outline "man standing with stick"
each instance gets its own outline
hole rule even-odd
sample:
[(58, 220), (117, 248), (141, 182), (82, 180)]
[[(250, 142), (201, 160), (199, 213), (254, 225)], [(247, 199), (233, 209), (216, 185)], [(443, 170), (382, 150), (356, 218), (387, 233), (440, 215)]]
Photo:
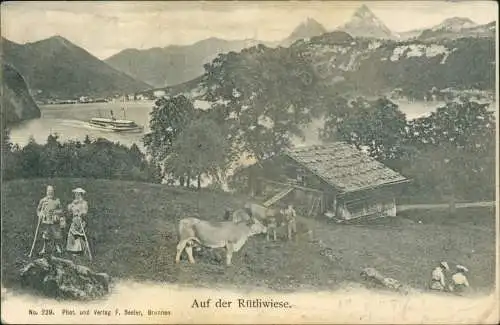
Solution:
[(62, 253), (60, 243), (62, 238), (60, 229), (65, 227), (65, 220), (62, 216), (62, 209), (60, 200), (54, 196), (54, 187), (49, 185), (46, 191), (46, 196), (40, 200), (37, 208), (38, 224), (31, 250), (29, 256), (31, 256), (36, 243), (39, 229), (41, 230), (43, 242), (43, 247), (39, 254), (41, 255), (46, 253), (46, 249), (47, 243), (52, 244), (51, 246), (55, 246), (57, 253)]

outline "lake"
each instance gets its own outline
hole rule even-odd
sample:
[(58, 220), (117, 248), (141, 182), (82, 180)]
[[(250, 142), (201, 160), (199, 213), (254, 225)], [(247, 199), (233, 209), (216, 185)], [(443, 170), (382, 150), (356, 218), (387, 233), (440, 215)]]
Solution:
[[(86, 123), (91, 117), (109, 117), (112, 109), (116, 118), (124, 118), (132, 120), (139, 124), (144, 126), (144, 132), (149, 132), (149, 114), (154, 105), (154, 101), (139, 101), (135, 102), (128, 102), (76, 104), (44, 105), (40, 106), (42, 118), (23, 122), (11, 129), (11, 141), (22, 146), (27, 144), (31, 135), (39, 143), (45, 143), (49, 134), (57, 133), (61, 140), (83, 140), (87, 134), (92, 139), (100, 137), (129, 146), (135, 142), (142, 149), (142, 133), (119, 133), (91, 128)], [(431, 112), (444, 103), (436, 102), (417, 102), (409, 103), (405, 101), (396, 102), (409, 119), (413, 119)], [(318, 143), (317, 128), (322, 126), (322, 120), (314, 120), (304, 131), (306, 137), (305, 141), (294, 139), (295, 145), (307, 145)], [(490, 108), (496, 109), (493, 103)], [(121, 109), (125, 107), (125, 112)]]
[[(154, 105), (154, 101), (142, 101), (138, 102), (130, 102), (75, 104), (40, 105), (41, 114), (41, 118), (33, 120), (26, 121), (16, 126), (11, 129), (11, 141), (22, 146), (26, 144), (31, 136), (39, 143), (45, 143), (49, 134), (57, 133), (62, 140), (83, 140), (87, 134), (92, 139), (101, 137), (115, 142), (119, 142), (128, 146), (134, 143), (142, 145), (141, 137), (144, 135), (140, 133), (118, 133), (110, 131), (95, 129), (88, 126), (87, 121), (94, 117), (110, 117), (110, 110), (113, 110), (114, 114), (117, 119), (125, 118), (134, 121), (138, 124), (144, 126), (144, 132), (149, 132), (149, 113)], [(125, 113), (121, 108), (126, 107)]]

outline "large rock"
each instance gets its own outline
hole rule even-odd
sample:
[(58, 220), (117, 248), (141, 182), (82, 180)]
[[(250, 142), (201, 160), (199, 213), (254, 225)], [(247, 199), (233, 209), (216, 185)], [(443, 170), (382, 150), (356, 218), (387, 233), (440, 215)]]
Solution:
[(30, 94), (24, 79), (11, 65), (4, 62), (2, 62), (2, 93), (1, 97), (2, 109), (2, 118), (7, 125), (10, 124), (29, 119), (38, 118), (41, 116), (40, 110)]
[(392, 278), (386, 277), (377, 270), (373, 268), (368, 267), (363, 270), (360, 275), (362, 276), (364, 280), (369, 282), (377, 286), (392, 290), (401, 293), (407, 294), (411, 291), (410, 287), (399, 282), (399, 281)]
[(51, 297), (57, 298), (83, 300), (90, 300), (104, 296), (109, 293), (110, 287), (110, 276), (105, 273), (96, 273), (86, 266), (78, 265), (69, 260), (51, 256), (37, 259), (27, 264), (20, 272), (21, 281), (23, 285), (29, 288)]

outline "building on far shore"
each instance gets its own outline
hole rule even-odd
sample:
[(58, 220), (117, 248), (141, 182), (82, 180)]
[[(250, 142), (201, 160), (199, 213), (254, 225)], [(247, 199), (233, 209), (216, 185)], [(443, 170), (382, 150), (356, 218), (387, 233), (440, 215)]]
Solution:
[(155, 90), (153, 93), (153, 94), (155, 98), (159, 98), (165, 96), (166, 94), (167, 93), (163, 90)]

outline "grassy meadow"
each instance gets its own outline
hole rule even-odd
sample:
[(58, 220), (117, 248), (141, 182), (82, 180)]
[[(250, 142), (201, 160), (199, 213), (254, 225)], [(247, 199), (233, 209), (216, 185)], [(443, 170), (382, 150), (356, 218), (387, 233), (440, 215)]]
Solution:
[[(195, 252), (196, 264), (190, 265), (185, 257), (178, 266), (174, 262), (176, 251), (178, 222), (181, 217), (195, 213), (208, 220), (222, 220), (225, 207), (241, 208), (247, 198), (205, 190), (198, 192), (155, 184), (89, 179), (33, 179), (4, 182), (2, 188), (3, 201), (2, 226), (2, 257), (3, 287), (18, 288), (18, 270), (27, 257), (33, 238), (37, 220), (35, 213), (38, 200), (44, 196), (46, 184), (54, 185), (57, 195), (66, 206), (72, 199), (71, 189), (78, 186), (87, 190), (86, 198), (89, 203), (89, 218), (88, 234), (94, 259), (91, 263), (82, 257), (78, 257), (80, 263), (85, 263), (97, 271), (106, 272), (113, 277), (138, 281), (147, 280), (210, 288), (232, 286), (269, 288), (282, 291), (301, 289), (334, 289), (346, 282), (361, 281), (359, 274), (363, 267), (375, 267), (381, 272), (417, 289), (425, 289), (432, 269), (441, 260), (465, 265), (470, 268), (469, 281), (476, 290), (489, 291), (494, 287), (495, 264), (495, 223), (494, 210), (489, 208), (459, 209), (455, 216), (449, 216), (446, 211), (417, 210), (401, 212), (400, 217), (368, 224), (342, 225), (329, 223), (325, 220), (310, 220), (298, 224), (301, 232), (306, 226), (313, 230), (315, 238), (328, 245), (335, 259), (331, 260), (324, 257), (317, 241), (309, 242), (306, 236), (301, 236), (295, 241), (267, 242), (263, 235), (250, 238), (241, 251), (233, 255), (233, 266), (224, 266), (224, 252), (220, 250)], [(35, 253), (41, 249), (37, 245)]]

